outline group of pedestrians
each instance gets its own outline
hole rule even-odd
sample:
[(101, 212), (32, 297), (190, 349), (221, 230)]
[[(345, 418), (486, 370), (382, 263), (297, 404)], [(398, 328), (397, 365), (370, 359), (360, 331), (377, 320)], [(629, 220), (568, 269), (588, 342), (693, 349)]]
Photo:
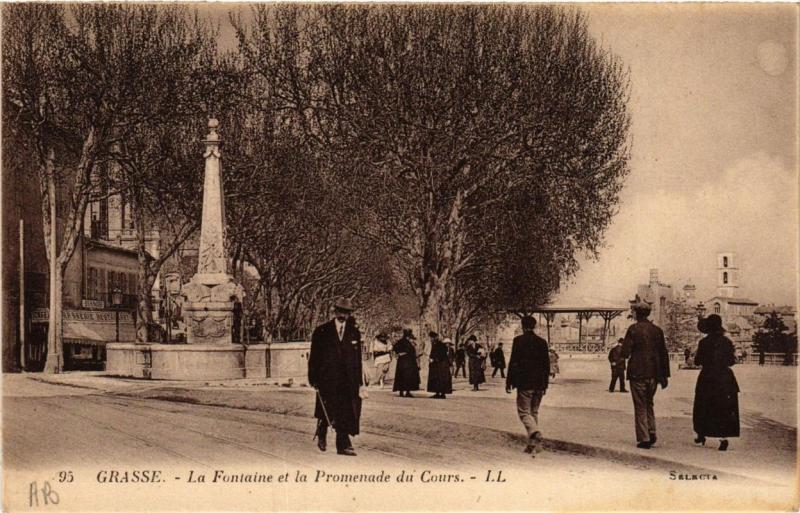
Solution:
[[(364, 384), (361, 334), (351, 315), (354, 306), (343, 299), (334, 305), (334, 318), (316, 328), (313, 333), (309, 361), (309, 383), (316, 391), (315, 416), (318, 420), (316, 434), (318, 449), (327, 450), (327, 431), (330, 426), (336, 431), (336, 450), (341, 455), (356, 455), (349, 438), (358, 434)], [(657, 441), (654, 399), (658, 387), (667, 388), (670, 375), (669, 361), (663, 331), (649, 320), (650, 304), (641, 301), (632, 306), (636, 320), (608, 355), (612, 370), (611, 393), (619, 380), (621, 392), (626, 392), (625, 379), (629, 382), (633, 401), (637, 447), (649, 450)], [(698, 329), (707, 335), (699, 343), (694, 362), (702, 367), (696, 387), (693, 415), (695, 442), (704, 445), (708, 437), (721, 438), (719, 450), (728, 450), (728, 438), (739, 436), (738, 385), (730, 368), (736, 361), (732, 343), (724, 334), (721, 319), (717, 314), (699, 321)], [(535, 454), (541, 450), (543, 437), (539, 425), (539, 409), (553, 373), (551, 363), (553, 354), (544, 339), (535, 334), (536, 320), (524, 315), (521, 319), (522, 334), (514, 338), (506, 378), (506, 393), (516, 389), (516, 411), (527, 433), (525, 452)], [(436, 332), (430, 332), (431, 346), (427, 390), (434, 393), (434, 398), (442, 399), (452, 392), (452, 378), (469, 363), (469, 381), (475, 391), (485, 380), (484, 370), (487, 353), (472, 335), (463, 348), (453, 348), (448, 338), (442, 340)], [(374, 351), (376, 362), (380, 359), (381, 373), (379, 384), (385, 381), (392, 353), (398, 355), (393, 389), (402, 397), (412, 397), (411, 392), (420, 388), (419, 357), (412, 329), (405, 329), (400, 339), (390, 346), (386, 334), (378, 335)], [(502, 378), (506, 364), (501, 344), (489, 356), (494, 367), (493, 378), (499, 370)]]
[[(657, 441), (657, 434), (654, 410), (654, 398), (659, 385), (663, 390), (668, 387), (670, 375), (669, 359), (663, 331), (648, 319), (651, 309), (647, 302), (639, 301), (633, 307), (636, 322), (628, 328), (625, 336), (609, 354), (612, 371), (612, 379), (608, 392), (613, 392), (616, 379), (620, 380), (621, 392), (625, 392), (623, 375), (626, 369), (633, 400), (637, 447), (649, 450)], [(701, 368), (696, 384), (693, 411), (693, 428), (696, 434), (695, 443), (705, 445), (707, 437), (720, 438), (719, 451), (726, 451), (729, 446), (728, 437), (739, 437), (738, 384), (730, 367), (737, 362), (731, 340), (726, 337), (720, 315), (713, 314), (698, 321), (698, 330), (706, 335), (698, 344), (693, 363)]]
[[(431, 342), (430, 361), (426, 391), (434, 393), (433, 398), (442, 399), (453, 392), (452, 379), (461, 372), (463, 377), (467, 377), (467, 366), (469, 370), (468, 377), (474, 391), (478, 391), (481, 384), (486, 382), (485, 371), (487, 356), (486, 350), (479, 344), (476, 336), (470, 335), (463, 346), (455, 348), (449, 338), (442, 339), (438, 333), (431, 331), (428, 335)], [(416, 338), (411, 329), (405, 329), (401, 338), (394, 344), (392, 351), (398, 356), (395, 373), (393, 391), (398, 392), (400, 397), (413, 397), (410, 392), (420, 390), (421, 384), (416, 346), (413, 342)], [(492, 377), (499, 371), (504, 379), (505, 359), (501, 342), (490, 355), (494, 369)], [(388, 364), (383, 370), (388, 373)]]

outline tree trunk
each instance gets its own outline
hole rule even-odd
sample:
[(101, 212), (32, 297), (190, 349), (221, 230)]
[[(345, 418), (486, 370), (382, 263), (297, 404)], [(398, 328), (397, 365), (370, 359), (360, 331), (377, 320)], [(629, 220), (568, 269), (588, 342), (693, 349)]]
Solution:
[(63, 273), (60, 266), (56, 265), (54, 276), (51, 273), (50, 286), (50, 300), (48, 334), (48, 350), (46, 362), (43, 372), (51, 374), (60, 373), (63, 368), (63, 326), (62, 309), (63, 287)]
[(148, 257), (146, 245), (146, 228), (144, 207), (140, 190), (131, 188), (129, 200), (131, 207), (131, 213), (137, 238), (137, 259), (138, 263), (137, 282), (137, 302), (135, 315), (136, 321), (136, 343), (149, 343), (149, 326), (153, 323), (151, 290), (155, 280), (156, 272), (153, 271), (151, 263)]
[(156, 273), (152, 272), (150, 264), (144, 266), (140, 265), (137, 277), (137, 292), (138, 296), (137, 300), (136, 317), (136, 343), (141, 343), (162, 342), (158, 341), (149, 340), (149, 328), (153, 323), (152, 309), (153, 306), (151, 293), (156, 277)]
[(41, 184), (43, 199), (42, 203), (44, 240), (49, 264), (49, 305), (47, 357), (43, 371), (47, 373), (59, 373), (63, 366), (62, 341), (62, 316), (63, 276), (59, 271), (57, 260), (58, 249), (57, 244), (57, 196), (54, 165), (55, 155), (54, 151), (51, 147), (47, 152), (42, 171)]

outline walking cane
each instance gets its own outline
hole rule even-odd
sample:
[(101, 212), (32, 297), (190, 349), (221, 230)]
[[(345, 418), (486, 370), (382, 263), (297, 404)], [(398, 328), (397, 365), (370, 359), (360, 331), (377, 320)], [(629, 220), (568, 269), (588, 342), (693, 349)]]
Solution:
[[(329, 426), (333, 427), (328, 415), (325, 407), (324, 402), (318, 389), (315, 388), (316, 394), (319, 399), (320, 403), (322, 407), (325, 418)], [(316, 439), (320, 430), (322, 419), (318, 419), (317, 424), (317, 428), (313, 437), (312, 441)]]

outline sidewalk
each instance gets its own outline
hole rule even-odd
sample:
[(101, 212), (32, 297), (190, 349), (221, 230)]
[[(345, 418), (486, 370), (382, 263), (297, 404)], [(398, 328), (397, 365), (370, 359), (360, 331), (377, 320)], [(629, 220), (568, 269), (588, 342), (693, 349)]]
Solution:
[[(600, 362), (562, 362), (562, 372), (551, 386), (542, 403), (540, 421), (548, 449), (579, 454), (636, 466), (653, 467), (686, 475), (715, 474), (720, 478), (737, 476), (783, 485), (794, 481), (796, 449), (795, 394), (796, 368), (761, 368), (754, 366), (735, 368), (742, 390), (740, 397), (742, 437), (731, 441), (731, 448), (726, 452), (717, 451), (717, 441), (710, 439), (705, 447), (694, 445), (691, 418), (693, 390), (698, 371), (674, 371), (668, 390), (658, 390), (655, 401), (659, 441), (651, 450), (636, 449), (630, 394), (608, 392), (604, 364)], [(370, 389), (370, 398), (365, 402), (362, 423), (364, 429), (403, 430), (403, 436), (418, 436), (421, 443), (450, 443), (456, 433), (471, 445), (515, 447), (524, 445), (523, 429), (517, 417), (512, 395), (505, 394), (503, 381), (499, 377), (488, 382), (480, 392), (473, 392), (462, 377), (454, 382), (455, 393), (445, 401), (426, 400), (430, 394), (419, 392), (416, 399), (401, 399), (387, 390)], [(269, 379), (197, 382), (159, 381), (111, 378), (99, 373), (67, 373), (58, 375), (28, 374), (29, 378), (62, 385), (92, 389), (102, 393), (220, 406), (304, 417), (312, 415), (313, 391), (305, 386), (277, 386)]]

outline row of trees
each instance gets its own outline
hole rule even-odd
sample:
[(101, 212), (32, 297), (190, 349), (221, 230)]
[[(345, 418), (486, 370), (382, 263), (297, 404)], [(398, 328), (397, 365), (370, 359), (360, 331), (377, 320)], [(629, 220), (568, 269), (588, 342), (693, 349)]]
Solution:
[(784, 364), (788, 365), (793, 363), (793, 355), (798, 352), (798, 345), (797, 332), (791, 333), (779, 314), (776, 312), (771, 312), (762, 325), (753, 337), (753, 351), (763, 353), (771, 352), (776, 353), (785, 353)]
[[(614, 211), (628, 164), (627, 74), (620, 63), (592, 40), (581, 12), (548, 6), (459, 6), (415, 7), (257, 6), (245, 16), (233, 16), (237, 47), (226, 54), (217, 48), (218, 31), (184, 7), (26, 4), (3, 6), (3, 127), (19, 141), (20, 158), (35, 161), (41, 183), (48, 258), (56, 264), (51, 281), (51, 348), (59, 336), (61, 278), (81, 233), (86, 206), (100, 191), (126, 195), (140, 240), (138, 325), (150, 322), (150, 289), (162, 263), (198, 229), (202, 163), (198, 144), (208, 116), (219, 117), (223, 131), (229, 253), (240, 270), (246, 262), (260, 274), (248, 296), (249, 307), (263, 309), (267, 333), (278, 339), (304, 337), (337, 296), (356, 300), (368, 329), (378, 329), (400, 319), (417, 318), (422, 325), (460, 336), (504, 309), (542, 304), (577, 267), (576, 255), (597, 252)], [(144, 231), (153, 226), (167, 234), (157, 260), (145, 253)], [(70, 196), (65, 224), (55, 227), (50, 217), (59, 187)], [(59, 248), (50, 248), (50, 230), (60, 229)]]
[[(614, 211), (628, 159), (627, 75), (620, 64), (592, 41), (581, 13), (547, 7), (352, 8), (323, 6), (315, 7), (255, 8), (249, 21), (234, 19), (243, 69), (251, 82), (249, 104), (272, 130), (265, 140), (287, 133), (290, 151), (303, 167), (310, 158), (319, 172), (309, 185), (329, 189), (340, 205), (324, 215), (334, 215), (342, 229), (336, 240), (366, 249), (370, 269), (383, 275), (368, 281), (389, 293), (413, 297), (420, 324), (460, 337), (502, 309), (544, 304), (564, 277), (577, 270), (576, 254), (596, 251)], [(314, 223), (319, 229), (312, 238), (326, 244), (327, 224)], [(254, 157), (255, 168), (266, 166), (264, 157)], [(257, 247), (270, 238), (253, 241)]]

